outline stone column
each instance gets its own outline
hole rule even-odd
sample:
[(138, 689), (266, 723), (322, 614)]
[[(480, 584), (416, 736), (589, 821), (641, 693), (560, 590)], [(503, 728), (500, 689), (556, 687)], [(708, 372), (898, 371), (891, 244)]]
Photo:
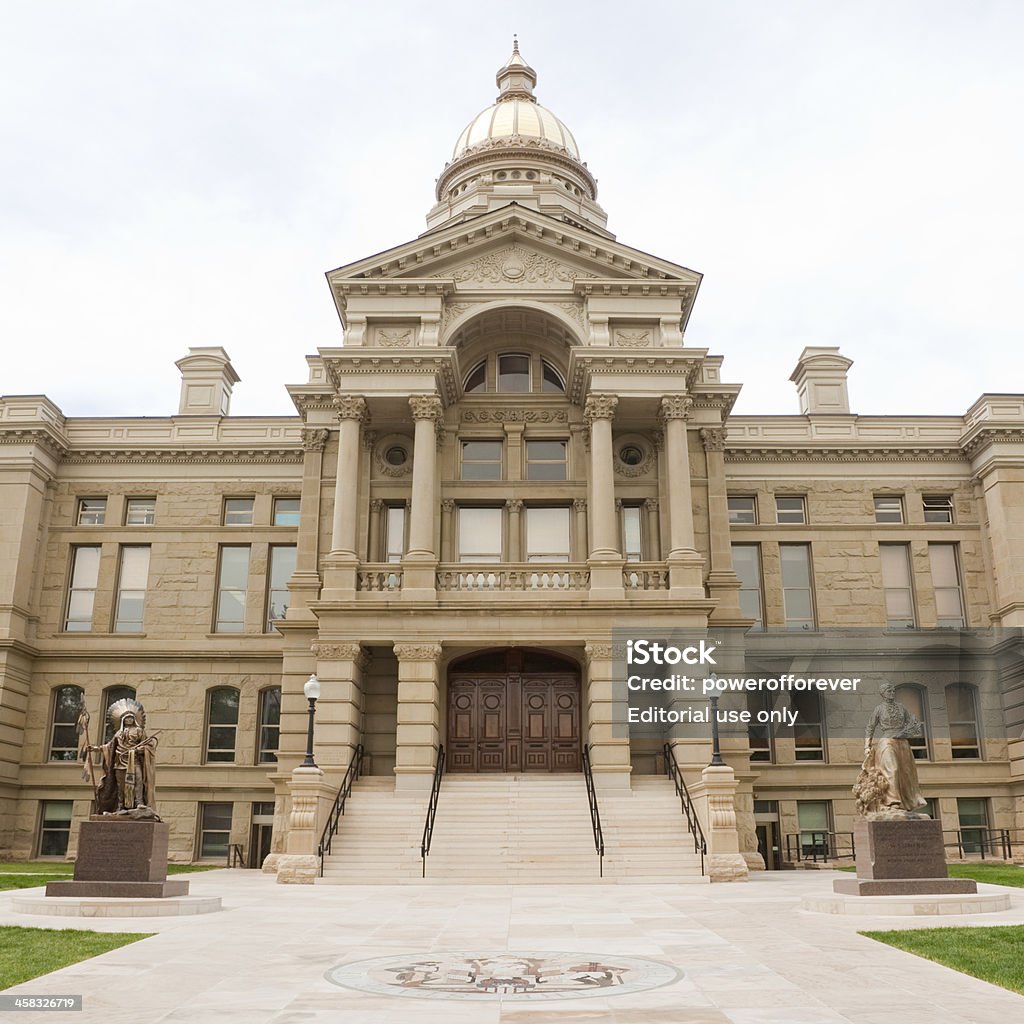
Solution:
[(414, 395), (408, 400), (415, 423), (414, 448), (409, 531), (402, 592), (403, 598), (414, 599), (432, 598), (435, 594), (435, 574), (437, 559), (435, 532), (435, 517), (437, 502), (437, 429), (443, 414), (440, 398), (435, 395)]
[(702, 784), (695, 790), (695, 795), (703, 795), (706, 801), (705, 830), (709, 853), (706, 866), (709, 880), (713, 882), (747, 881), (749, 876), (748, 866), (740, 850), (735, 801), (737, 786), (733, 769), (727, 766), (709, 766), (702, 771)]
[(628, 788), (631, 769), (627, 703), (624, 693), (620, 698), (615, 691), (614, 647), (609, 643), (588, 643), (584, 646), (588, 670), (584, 694), (584, 703), (587, 713), (587, 736), (596, 786), (604, 788)]
[(323, 452), (330, 433), (326, 428), (306, 428), (302, 430), (303, 455), (303, 472), (300, 502), (300, 519), (297, 538), (296, 569), (287, 586), (291, 596), (286, 619), (316, 623), (316, 618), (307, 606), (319, 596), (321, 581), (318, 569), (320, 506)]
[(728, 516), (727, 489), (724, 456), (726, 432), (724, 427), (702, 428), (700, 434), (704, 449), (707, 469), (710, 548), (710, 570), (707, 577), (709, 596), (716, 600), (716, 606), (710, 617), (710, 621), (731, 623), (743, 618), (739, 602), (740, 582), (734, 571), (731, 550), (731, 538)]
[(647, 559), (651, 561), (659, 561), (661, 557), (659, 508), (659, 502), (657, 498), (647, 498), (644, 502), (644, 508), (647, 514)]
[(590, 594), (593, 599), (624, 599), (622, 575), (623, 558), (619, 549), (619, 538), (615, 510), (612, 422), (619, 399), (613, 395), (591, 395), (586, 398), (585, 419), (590, 430), (590, 461), (591, 465), (589, 499), (591, 542), (588, 561), (591, 567)]
[(340, 422), (339, 435), (339, 447), (335, 488), (335, 501), (332, 526), (332, 557), (356, 561), (357, 511), (358, 488), (355, 483), (358, 479), (361, 424), (366, 420), (366, 403), (364, 398), (357, 396), (337, 396), (334, 401)]
[(523, 561), (522, 550), (521, 514), (524, 502), (519, 499), (510, 499), (505, 502), (505, 506), (508, 512), (508, 561), (514, 563)]
[(454, 517), (455, 503), (454, 499), (443, 499), (441, 503), (442, 514), (441, 525), (441, 562), (453, 562), (454, 533), (453, 519)]
[(385, 514), (385, 503), (382, 499), (376, 498), (370, 501), (369, 533), (367, 559), (370, 562), (379, 562), (383, 560), (382, 543), (382, 520)]
[(329, 773), (338, 773), (338, 781), (347, 768), (356, 747), (361, 741), (362, 729), (362, 678), (370, 659), (358, 643), (316, 641), (311, 646), (316, 658), (316, 673), (321, 682), (322, 692), (316, 708), (315, 755), (319, 766)]
[(575, 528), (572, 540), (572, 560), (578, 563), (586, 560), (588, 548), (587, 519), (587, 502), (585, 498), (577, 498), (572, 501), (575, 514)]
[(682, 599), (704, 599), (704, 591), (702, 575), (703, 561), (694, 548), (694, 535), (687, 427), (693, 402), (688, 395), (670, 395), (663, 398), (661, 403), (660, 418), (664, 425), (667, 468), (666, 478), (669, 519), (669, 550), (666, 560), (669, 564), (670, 584), (670, 596)]
[(438, 663), (443, 649), (438, 643), (422, 642), (418, 643), (395, 643), (394, 649), (398, 662), (398, 694), (396, 744), (395, 790), (425, 790), (431, 785), (441, 733), (440, 687)]

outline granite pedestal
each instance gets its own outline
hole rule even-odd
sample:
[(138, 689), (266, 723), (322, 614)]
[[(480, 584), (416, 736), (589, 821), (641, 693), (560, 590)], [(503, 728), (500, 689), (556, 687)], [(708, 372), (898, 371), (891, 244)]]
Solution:
[(105, 816), (94, 816), (81, 824), (73, 881), (49, 882), (46, 887), (46, 897), (107, 898), (158, 898), (186, 896), (190, 887), (187, 880), (167, 880), (167, 862), (169, 827), (165, 822), (131, 820)]
[(948, 878), (941, 822), (933, 819), (881, 820), (859, 819), (855, 825), (856, 863), (857, 877), (840, 879), (833, 882), (833, 890), (837, 894), (867, 896), (936, 895), (977, 893), (977, 883), (970, 879)]

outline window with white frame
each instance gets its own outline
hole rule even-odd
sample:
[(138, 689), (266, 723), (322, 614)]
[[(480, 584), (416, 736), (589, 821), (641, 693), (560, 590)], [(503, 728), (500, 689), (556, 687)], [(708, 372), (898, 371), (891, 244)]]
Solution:
[(782, 525), (788, 525), (805, 524), (807, 520), (806, 513), (806, 501), (805, 496), (775, 495), (777, 524)]
[(763, 593), (760, 548), (759, 544), (733, 544), (732, 553), (734, 570), (741, 583), (739, 598), (741, 611), (745, 617), (754, 620), (753, 629), (764, 629)]
[(875, 523), (886, 524), (900, 524), (904, 522), (903, 495), (874, 495), (874, 500)]
[(78, 500), (76, 520), (78, 526), (87, 526), (104, 525), (107, 505), (107, 497), (83, 497)]
[(403, 503), (385, 506), (383, 560), (391, 564), (400, 563), (404, 557), (406, 522), (406, 508)]
[(974, 686), (964, 683), (953, 683), (945, 688), (947, 718), (950, 733), (952, 759), (980, 759), (981, 755), (978, 719), (977, 692)]
[(92, 630), (94, 606), (100, 560), (101, 547), (97, 545), (72, 547), (71, 562), (64, 628), (68, 632), (84, 632)]
[(114, 632), (139, 632), (143, 630), (145, 603), (148, 580), (151, 549), (149, 545), (123, 545), (121, 548), (115, 609)]
[(222, 545), (220, 551), (220, 561), (218, 573), (218, 587), (216, 605), (215, 632), (243, 632), (245, 622), (245, 608), (249, 573), (250, 545)]
[(276, 497), (273, 503), (273, 526), (298, 526), (300, 522), (300, 511), (301, 499), (297, 497)]
[(207, 692), (207, 736), (205, 760), (209, 763), (233, 763), (235, 759), (240, 694), (238, 689), (231, 687), (218, 687)]
[(924, 521), (928, 523), (934, 523), (949, 524), (953, 523), (953, 504), (952, 495), (926, 495), (922, 497)]
[(928, 548), (936, 605), (936, 625), (942, 628), (963, 628), (965, 624), (965, 613), (958, 554), (958, 545), (954, 543), (929, 543)]
[(125, 507), (125, 526), (146, 526), (155, 524), (156, 497), (127, 497)]
[(916, 624), (909, 544), (880, 544), (879, 548), (886, 615), (887, 627), (891, 629), (904, 628), (913, 628)]
[(297, 549), (295, 545), (272, 545), (269, 550), (269, 565), (267, 583), (266, 616), (265, 632), (271, 632), (274, 628), (274, 624), (285, 617), (290, 601), (290, 593), (287, 585), (295, 570)]
[(783, 593), (783, 602), (786, 628), (808, 630), (815, 629), (815, 613), (810, 545), (805, 544), (779, 544)]

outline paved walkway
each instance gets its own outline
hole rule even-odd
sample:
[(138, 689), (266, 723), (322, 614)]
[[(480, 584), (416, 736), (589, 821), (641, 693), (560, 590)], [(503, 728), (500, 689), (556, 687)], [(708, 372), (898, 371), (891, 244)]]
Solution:
[[(858, 935), (858, 929), (1024, 923), (1024, 890), (1014, 890), (1014, 909), (1003, 913), (943, 919), (851, 918), (806, 913), (798, 909), (801, 894), (831, 890), (832, 872), (768, 873), (740, 885), (624, 886), (277, 886), (273, 879), (254, 872), (221, 871), (189, 876), (194, 895), (221, 894), (226, 909), (218, 914), (172, 919), (79, 920), (15, 915), (10, 908), (11, 892), (0, 895), (0, 924), (159, 932), (151, 938), (8, 990), (24, 994), (84, 994), (85, 1012), (74, 1014), (74, 1024), (147, 1024), (151, 1022), (274, 1024), (682, 1024), (906, 1024), (1007, 1024), (1024, 1019), (1024, 998)], [(683, 977), (659, 988), (553, 1001), (475, 1001), (383, 995), (341, 988), (325, 979), (325, 972), (342, 963), (400, 954), (429, 959), (430, 950), (506, 950), (527, 954), (534, 951), (577, 953), (580, 959), (648, 958), (677, 966)]]

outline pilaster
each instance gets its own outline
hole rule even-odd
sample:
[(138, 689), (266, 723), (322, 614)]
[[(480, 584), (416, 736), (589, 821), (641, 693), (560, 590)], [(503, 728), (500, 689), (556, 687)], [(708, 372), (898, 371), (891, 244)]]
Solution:
[(395, 781), (396, 790), (421, 790), (429, 788), (436, 763), (436, 748), (440, 744), (441, 720), (439, 665), (442, 649), (438, 642), (394, 643), (394, 649), (398, 662), (398, 682)]

